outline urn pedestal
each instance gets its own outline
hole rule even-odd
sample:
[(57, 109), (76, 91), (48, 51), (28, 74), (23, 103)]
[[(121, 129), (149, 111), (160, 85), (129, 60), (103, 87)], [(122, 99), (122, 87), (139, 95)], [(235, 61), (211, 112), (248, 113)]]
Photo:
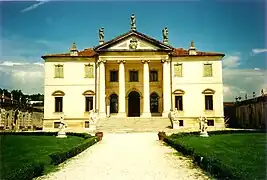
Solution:
[(173, 120), (172, 125), (173, 127), (171, 128), (175, 129), (179, 129), (179, 120)]
[(66, 138), (67, 136), (66, 137), (66, 132), (62, 131), (59, 131), (57, 136), (55, 137), (60, 138)]
[(200, 136), (203, 137), (209, 137), (208, 132), (200, 132)]

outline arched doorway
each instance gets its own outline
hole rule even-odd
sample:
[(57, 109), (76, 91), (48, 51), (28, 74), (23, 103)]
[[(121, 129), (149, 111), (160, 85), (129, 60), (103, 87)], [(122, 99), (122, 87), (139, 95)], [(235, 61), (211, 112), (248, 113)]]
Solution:
[(110, 95), (110, 113), (118, 113), (118, 95), (114, 94)]
[(153, 92), (150, 96), (150, 112), (153, 113), (158, 113), (158, 109), (159, 105), (158, 101), (159, 97), (157, 93)]
[(131, 117), (139, 117), (140, 115), (140, 94), (138, 92), (134, 91), (133, 91), (129, 93), (128, 98), (128, 116)]

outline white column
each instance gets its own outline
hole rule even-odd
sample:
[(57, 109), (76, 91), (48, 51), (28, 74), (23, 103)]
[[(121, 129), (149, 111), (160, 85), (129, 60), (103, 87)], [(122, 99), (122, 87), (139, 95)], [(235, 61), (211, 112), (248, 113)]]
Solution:
[(99, 112), (99, 65), (100, 64), (96, 63), (96, 78), (95, 76), (96, 80), (96, 91), (95, 95), (96, 93), (95, 98), (96, 104), (95, 102), (96, 106), (95, 104), (95, 110), (98, 110)]
[(170, 113), (171, 105), (171, 94), (170, 77), (170, 60), (168, 59), (164, 59), (163, 61), (162, 59), (163, 67), (163, 110), (162, 117), (168, 117), (169, 111)]
[(119, 107), (118, 116), (126, 117), (125, 106), (125, 70), (124, 65), (126, 61), (124, 60), (120, 60), (116, 61), (119, 63)]
[(103, 118), (106, 117), (106, 105), (105, 84), (105, 65), (106, 61), (104, 60), (100, 60), (98, 61), (99, 63), (99, 81), (100, 79), (99, 84), (100, 82), (99, 87), (99, 116)]
[(144, 87), (143, 92), (143, 110), (142, 117), (151, 117), (150, 106), (150, 93), (149, 76), (149, 62), (151, 61), (147, 60), (142, 60), (143, 65), (144, 63), (143, 70), (143, 84), (144, 82), (143, 87)]

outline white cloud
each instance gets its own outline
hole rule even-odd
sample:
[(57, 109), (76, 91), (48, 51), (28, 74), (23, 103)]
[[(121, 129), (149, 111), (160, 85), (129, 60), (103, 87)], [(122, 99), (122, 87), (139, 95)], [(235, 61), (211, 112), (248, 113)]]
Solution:
[(240, 57), (237, 55), (233, 56), (228, 56), (223, 59), (222, 64), (223, 62), (223, 67), (232, 68), (239, 66), (241, 62), (240, 61)]
[(248, 94), (248, 98), (252, 97), (253, 92), (256, 92), (257, 97), (260, 93), (261, 89), (267, 87), (267, 82), (265, 82), (265, 77), (266, 79), (267, 74), (265, 70), (243, 69), (234, 69), (224, 68), (223, 71), (224, 91), (224, 100), (227, 101), (233, 101), (236, 96), (240, 96), (244, 98), (245, 94)]
[(23, 13), (34, 9), (42, 5), (47, 2), (49, 1), (47, 0), (37, 0), (38, 3), (36, 3), (20, 11)]
[(39, 93), (43, 93), (44, 79), (44, 70), (43, 63), (39, 62), (33, 63), (22, 63), (7, 61), (6, 61), (0, 64), (0, 76), (1, 86), (10, 90), (15, 89), (19, 89), (28, 94), (36, 93), (41, 92)]
[(252, 49), (252, 53), (256, 54), (260, 53), (267, 52), (267, 49), (259, 49), (255, 48), (257, 49)]

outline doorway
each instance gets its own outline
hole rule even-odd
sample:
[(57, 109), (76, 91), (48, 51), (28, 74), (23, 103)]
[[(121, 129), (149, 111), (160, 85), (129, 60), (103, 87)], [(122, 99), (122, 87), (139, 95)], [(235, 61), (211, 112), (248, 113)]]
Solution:
[(133, 91), (129, 93), (128, 98), (128, 117), (140, 117), (140, 96), (138, 92), (134, 91)]

